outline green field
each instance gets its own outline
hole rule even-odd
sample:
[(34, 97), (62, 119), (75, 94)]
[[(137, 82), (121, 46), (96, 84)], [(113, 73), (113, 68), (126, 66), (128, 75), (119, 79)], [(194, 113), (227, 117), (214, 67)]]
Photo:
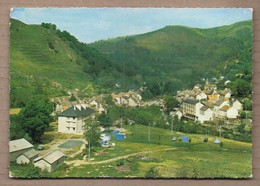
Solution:
[[(252, 144), (219, 138), (223, 143), (223, 148), (218, 144), (213, 144), (214, 136), (209, 136), (209, 143), (203, 143), (204, 135), (193, 135), (176, 132), (172, 135), (171, 131), (158, 128), (151, 128), (151, 140), (149, 143), (147, 137), (148, 127), (140, 125), (126, 126), (127, 132), (127, 138), (123, 141), (115, 141), (113, 138), (111, 142), (115, 142), (117, 146), (108, 148), (98, 147), (94, 148), (91, 155), (94, 160), (89, 164), (86, 160), (82, 160), (82, 156), (67, 159), (66, 162), (68, 165), (61, 168), (46, 176), (57, 177), (133, 177), (153, 177), (176, 178), (180, 177), (197, 178), (227, 177), (232, 178), (249, 178), (252, 173), (252, 161), (251, 157), (252, 151)], [(191, 139), (191, 143), (173, 142), (171, 140), (172, 136), (182, 136), (186, 135)], [(116, 166), (121, 162), (125, 164), (122, 166)]]

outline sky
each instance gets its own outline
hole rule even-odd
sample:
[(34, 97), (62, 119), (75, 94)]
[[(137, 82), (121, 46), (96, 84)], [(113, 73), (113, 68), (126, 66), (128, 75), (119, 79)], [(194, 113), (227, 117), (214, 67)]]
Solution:
[(27, 24), (41, 24), (42, 22), (53, 23), (61, 30), (65, 30), (76, 37), (80, 42), (90, 43), (99, 40), (113, 38), (121, 36), (140, 34), (156, 30), (169, 25), (182, 25), (199, 28), (210, 28), (224, 25), (228, 25), (240, 21), (252, 19), (252, 9), (247, 8), (222, 8), (216, 9), (205, 8), (201, 9), (183, 8), (14, 8), (10, 13), (11, 18), (17, 19)]

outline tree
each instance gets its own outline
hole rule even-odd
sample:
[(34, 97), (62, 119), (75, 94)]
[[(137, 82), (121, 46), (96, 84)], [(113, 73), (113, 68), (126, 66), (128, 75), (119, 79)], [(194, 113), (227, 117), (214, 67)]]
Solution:
[(239, 133), (240, 132), (242, 134), (246, 133), (245, 132), (245, 125), (246, 124), (242, 123), (237, 127)]
[(178, 100), (176, 100), (173, 96), (165, 95), (163, 98), (164, 104), (166, 108), (166, 113), (169, 114), (170, 112), (171, 111), (175, 108), (179, 106), (180, 102), (179, 104)]
[(52, 112), (52, 105), (48, 98), (39, 97), (35, 97), (30, 101), (28, 103), (25, 107), (25, 108), (21, 110), (21, 123), (22, 127), (27, 134), (28, 132), (28, 134), (34, 142), (39, 142), (41, 137), (44, 133), (44, 131), (48, 128), (49, 124), (49, 123), (53, 121), (53, 117), (50, 115)]
[(26, 133), (25, 132), (23, 128), (22, 129), (21, 120), (21, 115), (17, 114), (12, 114), (14, 115), (10, 115), (10, 140), (21, 139), (19, 138), (24, 138)]
[(72, 94), (69, 100), (70, 101), (77, 101), (76, 96), (75, 98), (74, 94)]
[(97, 116), (97, 120), (100, 122), (101, 126), (103, 126), (105, 128), (109, 128), (110, 127), (112, 123), (108, 115), (104, 113), (101, 114)]
[(231, 86), (231, 89), (235, 96), (240, 97), (248, 97), (249, 95), (250, 93), (251, 95), (252, 89), (252, 88), (250, 84), (246, 81), (242, 79), (238, 79), (234, 81)]
[(84, 134), (85, 138), (88, 142), (88, 147), (89, 157), (89, 161), (90, 159), (90, 155), (91, 147), (93, 146), (97, 146), (99, 138), (100, 138), (100, 130), (99, 125), (97, 121), (91, 118), (87, 120), (86, 121), (84, 127)]

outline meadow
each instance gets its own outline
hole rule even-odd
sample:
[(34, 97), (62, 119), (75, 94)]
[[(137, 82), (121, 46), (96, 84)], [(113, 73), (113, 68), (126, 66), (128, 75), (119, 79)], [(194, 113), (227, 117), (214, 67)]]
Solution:
[[(153, 127), (150, 128), (150, 142), (148, 142), (148, 127), (141, 125), (136, 125), (132, 126), (125, 126), (126, 131), (126, 139), (123, 141), (116, 141), (113, 136), (111, 142), (117, 145), (109, 148), (96, 147), (92, 150), (91, 155), (92, 161), (90, 162), (80, 154), (72, 158), (67, 158), (66, 164), (50, 174), (44, 174), (48, 177), (112, 177), (121, 178), (125, 177), (134, 178), (154, 178), (158, 177), (169, 178), (180, 178), (184, 177), (191, 178), (218, 178), (222, 177), (227, 178), (249, 178), (252, 173), (252, 143), (240, 142), (223, 138), (218, 138), (223, 144), (223, 146), (212, 142), (217, 138), (214, 136), (208, 136), (209, 141), (207, 143), (203, 142), (205, 135), (192, 134), (188, 134), (177, 132), (172, 132), (169, 130)], [(171, 140), (173, 136), (178, 137), (183, 135), (187, 136), (191, 139), (191, 143), (184, 143), (177, 141), (174, 142)]]

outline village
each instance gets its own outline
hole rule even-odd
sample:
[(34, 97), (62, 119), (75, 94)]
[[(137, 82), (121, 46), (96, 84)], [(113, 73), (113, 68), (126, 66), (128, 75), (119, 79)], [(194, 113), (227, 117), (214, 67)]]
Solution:
[[(57, 115), (57, 125), (55, 133), (60, 134), (76, 135), (71, 140), (69, 136), (66, 140), (59, 141), (59, 144), (55, 144), (53, 148), (45, 149), (44, 145), (40, 145), (36, 148), (29, 142), (23, 138), (21, 139), (10, 141), (10, 161), (19, 164), (33, 163), (35, 167), (38, 167), (44, 171), (51, 172), (64, 163), (64, 162), (68, 156), (65, 152), (69, 152), (66, 146), (69, 148), (77, 148), (77, 151), (69, 155), (72, 158), (82, 152), (86, 147), (87, 141), (82, 137), (84, 130), (85, 120), (89, 118), (94, 118), (98, 114), (107, 114), (107, 110), (108, 106), (104, 99), (105, 95), (101, 95), (81, 100), (77, 98), (78, 89), (68, 91), (69, 96), (65, 97), (53, 98), (50, 100), (57, 105), (52, 114), (53, 116)], [(242, 103), (238, 100), (233, 98), (231, 90), (228, 87), (222, 90), (218, 90), (216, 84), (210, 83), (206, 79), (203, 89), (201, 84), (196, 84), (191, 90), (187, 89), (177, 92), (177, 94), (173, 96), (179, 103), (179, 107), (173, 109), (169, 115), (173, 118), (177, 118), (180, 120), (192, 120), (201, 124), (214, 122), (222, 120), (225, 124), (231, 121), (240, 123), (240, 114), (243, 110)], [(116, 93), (110, 93), (111, 98), (115, 105), (122, 107), (146, 107), (152, 105), (160, 106), (162, 113), (165, 109), (164, 101), (160, 99), (148, 101), (146, 102), (142, 101), (141, 90), (137, 91), (133, 91)], [(106, 133), (106, 128), (100, 127), (101, 134), (100, 137), (100, 146), (105, 147), (116, 146), (116, 141), (121, 141), (127, 139), (127, 130), (123, 128), (121, 122), (121, 129), (112, 124), (111, 130), (114, 131), (110, 134)], [(189, 142), (188, 138), (184, 135), (183, 142)], [(72, 101), (69, 100), (73, 96), (78, 99)], [(111, 134), (115, 140), (111, 144)], [(249, 125), (253, 122), (249, 118)], [(87, 155), (83, 158), (87, 161)], [(218, 141), (215, 143), (221, 143), (217, 138)], [(69, 164), (71, 162), (65, 162)], [(229, 83), (230, 81), (225, 82)]]

